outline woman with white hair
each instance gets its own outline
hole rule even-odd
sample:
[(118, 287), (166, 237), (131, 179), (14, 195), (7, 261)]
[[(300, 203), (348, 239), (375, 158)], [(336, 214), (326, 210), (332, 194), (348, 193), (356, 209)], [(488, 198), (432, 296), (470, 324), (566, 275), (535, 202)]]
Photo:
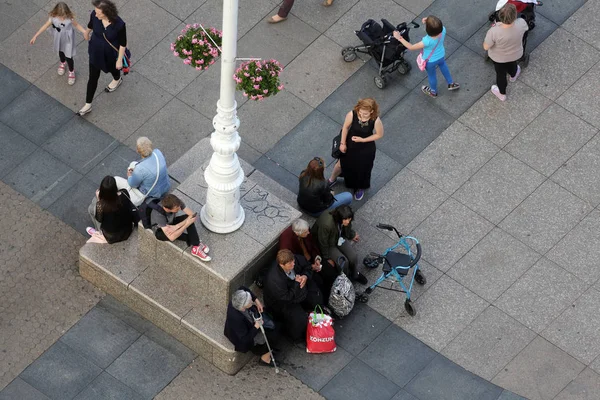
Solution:
[[(274, 322), (263, 313), (263, 306), (259, 299), (246, 287), (241, 286), (237, 291), (235, 291), (228, 306), (224, 334), (235, 347), (236, 351), (244, 353), (251, 351), (252, 353), (260, 356), (259, 364), (266, 366), (274, 366), (273, 361), (266, 345), (265, 339), (260, 330), (260, 325), (262, 324), (270, 344), (273, 346), (277, 339)], [(262, 321), (255, 321), (255, 317), (262, 315)]]
[(154, 198), (161, 199), (170, 189), (170, 183), (167, 170), (166, 160), (161, 151), (152, 147), (152, 142), (146, 137), (138, 137), (136, 144), (136, 149), (138, 154), (142, 157), (142, 161), (130, 163), (127, 172), (128, 179), (120, 177), (115, 177), (118, 189), (127, 189), (133, 204), (139, 206), (148, 198)]

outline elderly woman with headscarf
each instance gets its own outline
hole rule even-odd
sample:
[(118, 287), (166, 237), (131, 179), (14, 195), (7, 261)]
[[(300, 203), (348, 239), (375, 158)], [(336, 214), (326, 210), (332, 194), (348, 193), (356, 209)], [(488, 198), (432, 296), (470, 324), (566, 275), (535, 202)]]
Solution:
[[(274, 366), (274, 364), (266, 344), (265, 338), (260, 330), (260, 325), (263, 324), (267, 338), (272, 347), (276, 340), (276, 333), (273, 321), (263, 313), (263, 306), (259, 299), (247, 288), (242, 286), (234, 293), (228, 306), (224, 332), (224, 334), (235, 347), (236, 351), (244, 353), (251, 351), (252, 353), (260, 356), (259, 364), (266, 366)], [(262, 320), (254, 321), (258, 316), (262, 316)]]

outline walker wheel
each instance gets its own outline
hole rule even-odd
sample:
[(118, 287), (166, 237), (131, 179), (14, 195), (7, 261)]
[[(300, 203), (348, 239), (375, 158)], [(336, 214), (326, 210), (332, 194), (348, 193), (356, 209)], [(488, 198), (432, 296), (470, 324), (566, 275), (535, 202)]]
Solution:
[(373, 292), (373, 288), (370, 287), (366, 289), (365, 292), (367, 294), (371, 294)]
[(342, 55), (345, 62), (350, 62), (354, 61), (357, 57), (357, 55), (353, 47), (347, 47), (342, 50)]
[(414, 316), (416, 315), (416, 311), (412, 305), (411, 301), (408, 299), (406, 299), (404, 305), (407, 312), (410, 316)]
[(374, 80), (376, 87), (380, 89), (384, 89), (386, 87), (387, 83), (386, 79), (384, 76), (380, 76), (378, 75), (374, 77)]
[(415, 272), (415, 277), (414, 277), (416, 282), (421, 285), (425, 285), (427, 282), (426, 278), (425, 277), (421, 272), (420, 270), (417, 270), (416, 274)]

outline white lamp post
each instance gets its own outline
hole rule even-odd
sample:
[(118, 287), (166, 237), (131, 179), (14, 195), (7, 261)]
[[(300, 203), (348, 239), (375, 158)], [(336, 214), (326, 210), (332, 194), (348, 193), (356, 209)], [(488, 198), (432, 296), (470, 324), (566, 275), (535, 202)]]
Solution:
[(240, 187), (244, 178), (244, 174), (239, 162), (236, 152), (240, 145), (241, 140), (237, 131), (239, 127), (239, 120), (236, 115), (235, 86), (234, 76), (236, 64), (238, 6), (238, 0), (223, 0), (223, 20), (221, 64), (220, 98), (217, 103), (217, 113), (213, 120), (214, 131), (211, 136), (210, 142), (214, 152), (211, 158), (209, 165), (204, 174), (208, 187), (206, 202), (200, 213), (202, 223), (209, 230), (218, 233), (228, 233), (237, 230), (244, 221), (244, 211), (240, 204)]

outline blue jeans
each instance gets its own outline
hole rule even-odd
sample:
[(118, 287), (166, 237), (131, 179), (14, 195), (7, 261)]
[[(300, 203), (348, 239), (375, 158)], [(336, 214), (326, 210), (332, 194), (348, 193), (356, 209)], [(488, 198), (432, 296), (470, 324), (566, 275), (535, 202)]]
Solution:
[(341, 192), (343, 193), (339, 193), (334, 196), (334, 202), (327, 209), (317, 213), (313, 213), (307, 212), (306, 213), (312, 216), (316, 217), (320, 216), (323, 212), (328, 211), (330, 211), (342, 205), (350, 205), (352, 201), (353, 197), (351, 193), (349, 192)]
[(439, 67), (442, 74), (449, 85), (453, 83), (451, 75), (444, 58), (443, 57), (439, 59), (434, 61), (428, 61), (426, 65), (426, 69), (428, 76), (429, 86), (433, 93), (437, 93), (437, 84), (436, 67), (440, 66)]

